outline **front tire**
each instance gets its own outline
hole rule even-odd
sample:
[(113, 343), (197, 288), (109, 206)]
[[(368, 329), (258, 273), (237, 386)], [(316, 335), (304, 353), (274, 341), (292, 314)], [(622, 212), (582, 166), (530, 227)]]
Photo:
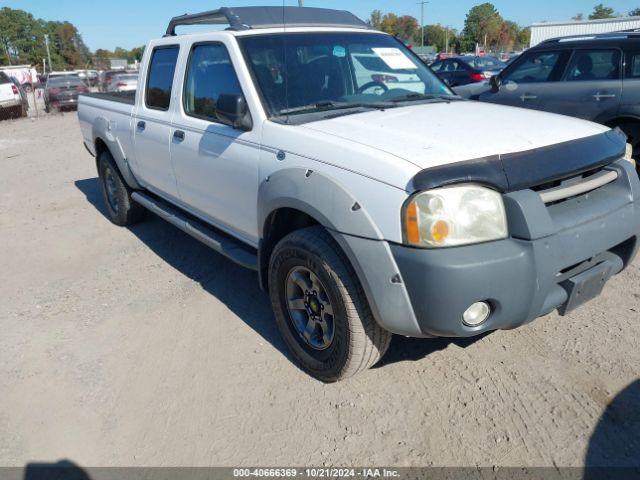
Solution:
[(106, 206), (109, 219), (115, 224), (119, 226), (129, 226), (138, 223), (144, 219), (146, 209), (132, 200), (131, 195), (132, 191), (125, 183), (111, 155), (108, 151), (103, 151), (98, 158), (98, 169), (103, 198)]
[(294, 232), (283, 239), (275, 248), (271, 258), (269, 272), (269, 292), (278, 327), (289, 349), (302, 368), (317, 379), (326, 382), (336, 382), (350, 377), (369, 368), (379, 361), (388, 349), (392, 334), (380, 327), (374, 319), (360, 283), (347, 259), (328, 232), (321, 227), (312, 227)]

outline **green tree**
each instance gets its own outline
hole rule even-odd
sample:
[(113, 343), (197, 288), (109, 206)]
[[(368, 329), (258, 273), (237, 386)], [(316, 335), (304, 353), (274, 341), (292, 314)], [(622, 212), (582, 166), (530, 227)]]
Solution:
[(94, 54), (93, 64), (95, 68), (102, 70), (106, 70), (110, 68), (110, 64), (109, 60), (115, 56), (111, 51), (104, 49), (98, 49)]
[(394, 35), (397, 29), (397, 23), (398, 19), (397, 15), (391, 13), (387, 13), (382, 17), (380, 25), (380, 30), (387, 33)]
[(637, 8), (629, 12), (629, 16), (640, 16), (640, 8)]
[(0, 61), (3, 63), (19, 64), (30, 63), (39, 63), (42, 59), (45, 53), (44, 40), (44, 32), (41, 24), (30, 14), (21, 10), (15, 10), (5, 7), (0, 10)]
[(379, 10), (374, 10), (371, 15), (368, 23), (375, 29), (398, 37), (405, 41), (412, 42), (417, 42), (420, 37), (420, 27), (416, 18), (411, 16), (398, 16), (393, 13), (388, 13), (384, 14)]
[(516, 44), (514, 48), (518, 50), (522, 50), (528, 48), (531, 43), (531, 28), (527, 27), (520, 30), (518, 34)]
[(594, 12), (588, 16), (590, 20), (601, 19), (614, 18), (614, 11), (611, 7), (606, 7), (602, 4), (599, 4), (594, 7)]
[(449, 51), (455, 50), (458, 39), (457, 30), (448, 28), (439, 24), (434, 25), (429, 25), (425, 26), (425, 45), (432, 46), (439, 52), (444, 52), (447, 47), (447, 36), (448, 38), (448, 43)]
[(127, 57), (131, 63), (135, 62), (136, 61), (140, 62), (142, 59), (145, 50), (145, 46), (140, 46), (142, 47), (136, 47), (130, 50), (129, 53), (128, 57)]
[(520, 28), (515, 22), (509, 21), (504, 21), (501, 26), (500, 29), (498, 45), (499, 49), (503, 51), (509, 51), (513, 50), (515, 44), (516, 44), (520, 30)]
[(488, 47), (497, 46), (500, 40), (500, 36), (504, 21), (493, 4), (489, 3), (484, 3), (474, 7), (469, 12), (466, 17), (463, 35), (465, 45), (469, 50), (473, 49), (476, 43), (484, 45)]
[(396, 27), (394, 34), (401, 39), (410, 43), (415, 42), (419, 39), (420, 35), (420, 28), (419, 23), (415, 17), (405, 15), (397, 18)]
[(48, 22), (53, 33), (52, 36), (53, 43), (56, 47), (59, 58), (58, 62), (54, 62), (54, 68), (83, 68), (90, 62), (91, 56), (90, 51), (84, 43), (76, 27), (69, 22)]
[(90, 59), (91, 55), (76, 27), (69, 22), (52, 22), (36, 19), (29, 13), (22, 10), (16, 10), (5, 7), (0, 10), (0, 63), (7, 64), (27, 64), (40, 65), (47, 56), (44, 37), (49, 34), (51, 58), (53, 66), (58, 69), (83, 67)]
[(374, 10), (371, 14), (370, 18), (369, 23), (371, 27), (377, 30), (381, 30), (382, 28), (382, 18), (383, 16), (381, 11), (379, 10)]

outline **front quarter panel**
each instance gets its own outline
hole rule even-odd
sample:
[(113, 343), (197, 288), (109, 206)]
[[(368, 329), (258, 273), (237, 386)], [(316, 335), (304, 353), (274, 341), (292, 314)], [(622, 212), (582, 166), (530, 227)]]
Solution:
[[(303, 200), (328, 222), (326, 226), (342, 232), (373, 239), (382, 239), (394, 242), (402, 242), (401, 223), (401, 209), (409, 194), (405, 189), (409, 181), (419, 170), (415, 165), (372, 148), (297, 126), (281, 125), (266, 120), (263, 129), (263, 143), (259, 172), (261, 188), (259, 200), (259, 229), (269, 212), (278, 202), (283, 203), (286, 198), (295, 198), (298, 202)], [(349, 213), (356, 202), (362, 207), (360, 211)], [(309, 178), (305, 177), (307, 170), (314, 172)], [(268, 200), (270, 207), (263, 204)], [(359, 217), (363, 221), (353, 221)], [(345, 209), (348, 215), (341, 214)]]

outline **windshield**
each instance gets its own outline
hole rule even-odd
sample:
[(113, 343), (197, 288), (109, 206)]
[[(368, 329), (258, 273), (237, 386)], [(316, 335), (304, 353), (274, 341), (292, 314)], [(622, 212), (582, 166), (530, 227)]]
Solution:
[(405, 101), (455, 97), (448, 87), (437, 78), (424, 63), (393, 37), (382, 34), (337, 32), (333, 33), (294, 33), (248, 36), (239, 39), (271, 117), (309, 112), (314, 109), (323, 111), (352, 106), (379, 108)]

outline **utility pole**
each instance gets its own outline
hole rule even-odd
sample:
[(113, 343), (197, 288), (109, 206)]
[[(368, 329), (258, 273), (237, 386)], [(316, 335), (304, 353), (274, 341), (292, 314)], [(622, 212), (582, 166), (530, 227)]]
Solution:
[(428, 1), (422, 1), (417, 4), (421, 6), (421, 46), (423, 47), (425, 46), (424, 41), (425, 32), (424, 25), (424, 8), (425, 4), (431, 3)]
[(446, 26), (446, 44), (445, 53), (449, 54), (449, 26)]
[(49, 44), (49, 36), (50, 35), (46, 34), (44, 36), (47, 53), (49, 65), (49, 72), (53, 71), (52, 66), (50, 51)]
[(299, 7), (303, 7), (304, 5), (304, 0), (298, 0), (298, 5)]

